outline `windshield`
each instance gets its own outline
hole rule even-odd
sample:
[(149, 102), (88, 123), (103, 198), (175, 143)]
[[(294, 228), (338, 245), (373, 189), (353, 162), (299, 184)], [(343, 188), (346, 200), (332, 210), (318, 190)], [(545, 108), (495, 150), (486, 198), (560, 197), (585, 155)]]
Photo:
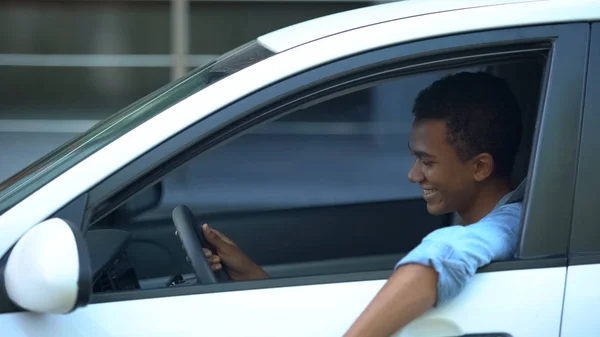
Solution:
[(255, 40), (219, 57), (205, 65), (191, 72), (182, 78), (170, 83), (96, 124), (85, 132), (61, 146), (9, 178), (0, 184), (0, 213), (2, 213), (41, 187), (101, 148), (115, 140), (173, 105), (206, 87), (242, 69), (269, 57), (274, 54), (262, 46)]

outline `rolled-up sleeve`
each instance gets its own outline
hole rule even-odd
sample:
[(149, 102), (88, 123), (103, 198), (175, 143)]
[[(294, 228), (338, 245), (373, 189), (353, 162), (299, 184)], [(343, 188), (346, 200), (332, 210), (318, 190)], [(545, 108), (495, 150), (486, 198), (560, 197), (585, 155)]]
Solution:
[(407, 264), (418, 264), (433, 267), (439, 274), (437, 289), (438, 293), (435, 306), (439, 306), (449, 301), (461, 292), (479, 268), (486, 265), (495, 260), (504, 260), (512, 257), (516, 248), (517, 239), (521, 210), (521, 203), (516, 203), (503, 206), (494, 211), (477, 223), (467, 226), (454, 226), (442, 228), (433, 232), (423, 239), (421, 243), (396, 264), (396, 269)]

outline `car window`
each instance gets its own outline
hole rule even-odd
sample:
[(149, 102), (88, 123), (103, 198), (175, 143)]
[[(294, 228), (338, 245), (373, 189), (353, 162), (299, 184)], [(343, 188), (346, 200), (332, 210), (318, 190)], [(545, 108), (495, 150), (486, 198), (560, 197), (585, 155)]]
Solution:
[[(427, 71), (403, 76), (344, 90), (324, 99), (307, 102), (300, 107), (253, 128), (236, 138), (199, 155), (166, 175), (154, 187), (138, 193), (124, 205), (94, 225), (88, 233), (105, 229), (119, 229), (132, 235), (125, 252), (129, 269), (134, 271), (137, 289), (162, 288), (176, 275), (190, 276), (193, 272), (174, 230), (171, 213), (177, 205), (188, 205), (200, 222), (205, 222), (225, 233), (274, 278), (280, 278), (369, 271), (391, 270), (398, 258), (413, 248), (431, 231), (452, 224), (452, 215), (435, 216), (428, 214), (419, 187), (408, 182), (407, 173), (414, 160), (407, 148), (412, 117), (412, 105), (419, 91), (446, 75), (462, 71), (485, 71), (506, 79), (514, 90), (523, 111), (524, 135), (513, 178), (515, 186), (526, 176), (546, 61), (545, 52), (525, 53), (522, 58)], [(96, 291), (118, 290), (118, 286), (107, 286), (105, 281)], [(150, 209), (136, 207), (147, 204), (148, 198), (156, 201)], [(104, 272), (104, 281), (113, 274)]]
[(4, 181), (0, 183), (0, 213), (5, 211), (45, 184), (75, 165), (97, 150), (106, 145), (185, 98), (229, 75), (271, 56), (272, 52), (263, 47), (257, 41), (252, 41), (215, 59), (178, 80), (168, 84), (98, 123), (85, 132), (69, 141)]

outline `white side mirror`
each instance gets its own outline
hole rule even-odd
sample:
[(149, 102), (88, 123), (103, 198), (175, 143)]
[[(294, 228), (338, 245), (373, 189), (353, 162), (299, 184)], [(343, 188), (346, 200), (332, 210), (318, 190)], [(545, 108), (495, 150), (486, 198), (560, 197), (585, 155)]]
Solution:
[(29, 230), (14, 246), (6, 263), (3, 278), (6, 293), (14, 304), (28, 311), (44, 313), (65, 314), (88, 304), (92, 291), (92, 276), (90, 259), (86, 244), (80, 232), (73, 228), (64, 220), (57, 218), (52, 218), (41, 223)]

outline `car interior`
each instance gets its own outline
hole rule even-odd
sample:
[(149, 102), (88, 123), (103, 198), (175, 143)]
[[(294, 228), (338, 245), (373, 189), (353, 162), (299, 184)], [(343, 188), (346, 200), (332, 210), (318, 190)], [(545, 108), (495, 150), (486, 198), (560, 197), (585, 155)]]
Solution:
[(201, 154), (183, 166), (167, 174), (159, 183), (138, 193), (119, 208), (93, 225), (86, 233), (94, 271), (94, 293), (142, 289), (154, 289), (195, 283), (194, 273), (175, 230), (171, 213), (177, 205), (187, 205), (193, 212), (199, 225), (206, 222), (228, 236), (273, 278), (277, 278), (392, 270), (396, 262), (433, 230), (458, 223), (455, 215), (432, 216), (428, 213), (419, 188), (408, 182), (406, 176), (413, 159), (406, 147), (410, 129), (411, 105), (418, 92), (441, 76), (461, 70), (476, 70), (489, 72), (508, 80), (521, 106), (523, 122), (523, 134), (511, 181), (522, 197), (529, 165), (546, 62), (546, 53), (528, 53), (519, 59), (473, 68), (450, 69), (430, 74), (407, 76), (306, 107), (213, 150)]

